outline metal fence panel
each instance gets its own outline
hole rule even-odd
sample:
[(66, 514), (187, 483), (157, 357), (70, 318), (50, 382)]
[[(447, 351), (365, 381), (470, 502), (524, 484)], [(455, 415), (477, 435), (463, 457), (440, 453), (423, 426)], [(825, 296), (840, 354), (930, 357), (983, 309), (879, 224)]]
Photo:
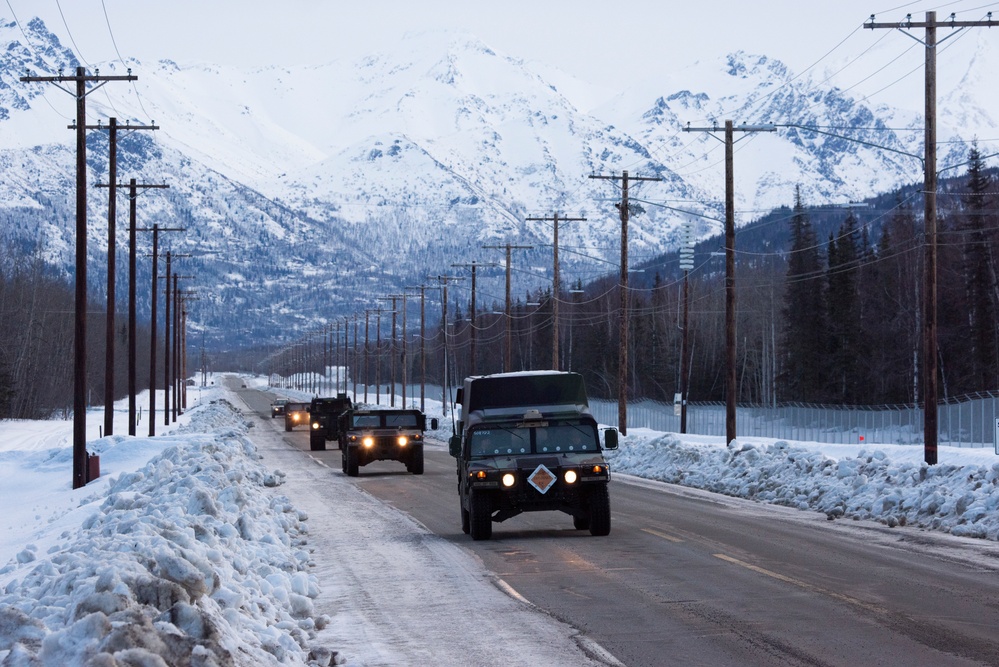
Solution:
[[(774, 407), (738, 406), (736, 417), (737, 437), (749, 436), (840, 444), (888, 444), (923, 445), (923, 412), (920, 407), (892, 405), (856, 407), (800, 404), (791, 404)], [(993, 447), (999, 406), (999, 396), (988, 393), (948, 400), (938, 407), (938, 442), (942, 445), (965, 447)], [(665, 432), (679, 433), (680, 419), (672, 405), (642, 398), (628, 403), (628, 428), (645, 428)], [(726, 432), (726, 407), (724, 403), (689, 403), (687, 409), (688, 434), (724, 436)], [(617, 401), (591, 398), (590, 408), (599, 422), (612, 426), (618, 426)]]

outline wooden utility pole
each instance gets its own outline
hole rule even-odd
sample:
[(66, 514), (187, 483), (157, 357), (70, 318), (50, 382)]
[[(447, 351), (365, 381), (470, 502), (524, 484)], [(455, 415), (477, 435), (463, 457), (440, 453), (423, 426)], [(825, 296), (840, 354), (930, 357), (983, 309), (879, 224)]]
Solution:
[[(924, 202), (924, 227), (925, 243), (922, 342), (922, 370), (924, 410), (924, 461), (931, 465), (938, 463), (938, 405), (937, 322), (938, 318), (937, 289), (937, 232), (936, 109), (936, 47), (957, 32), (938, 41), (935, 33), (938, 27), (962, 30), (967, 27), (988, 27), (999, 26), (999, 22), (992, 20), (992, 12), (988, 12), (986, 21), (956, 21), (953, 12), (947, 20), (938, 23), (935, 11), (927, 11), (925, 22), (912, 22), (910, 13), (904, 22), (876, 23), (873, 13), (864, 27), (870, 29), (898, 29), (925, 46)], [(925, 39), (921, 40), (908, 32), (912, 28), (925, 28)]]
[[(619, 332), (618, 404), (618, 428), (622, 436), (627, 434), (628, 359), (628, 331), (629, 327), (628, 298), (628, 250), (629, 192), (629, 181), (661, 181), (659, 177), (629, 177), (629, 172), (624, 170), (621, 177), (622, 185), (622, 202), (614, 205), (619, 209), (621, 224)], [(616, 176), (590, 175), (590, 179), (617, 180)]]
[[(109, 130), (109, 182), (105, 184), (98, 184), (98, 187), (107, 187), (109, 191), (108, 218), (106, 328), (104, 431), (106, 435), (113, 435), (114, 378), (116, 311), (116, 246), (117, 156), (117, 146), (118, 130), (159, 129), (154, 125), (146, 126), (118, 125), (116, 117), (111, 117), (107, 126), (100, 124), (87, 126), (86, 130)], [(129, 435), (135, 435), (134, 415), (130, 410)], [(130, 393), (130, 408), (134, 406), (134, 395)], [(134, 280), (134, 273), (130, 273), (130, 287)]]
[(428, 279), (434, 279), (438, 281), (442, 290), (442, 322), (441, 326), (444, 358), (444, 369), (442, 387), (442, 412), (443, 416), (447, 416), (448, 407), (447, 392), (449, 385), (450, 365), (449, 361), (447, 337), (447, 320), (448, 282), (464, 280), (464, 278), (460, 277), (445, 275), (440, 275), (436, 276), (428, 276)]
[[(86, 96), (110, 81), (136, 81), (130, 70), (126, 76), (100, 76), (98, 71), (88, 76), (83, 66), (77, 68), (74, 76), (49, 76), (41, 77), (28, 74), (20, 78), (20, 82), (45, 82), (52, 83), (75, 98), (76, 102), (76, 240), (75, 274), (74, 379), (73, 455), (73, 470), (72, 481), (74, 489), (81, 488), (89, 481), (88, 453), (86, 449), (86, 375), (87, 245), (86, 151)], [(59, 85), (75, 81), (75, 91)], [(87, 83), (97, 84), (88, 91)]]
[(459, 268), (470, 268), (471, 272), (471, 277), (470, 322), (470, 355), (469, 374), (473, 376), (477, 375), (477, 303), (476, 299), (477, 291), (477, 267), (494, 267), (499, 265), (495, 263), (489, 263), (481, 264), (474, 261), (467, 264), (451, 264), (452, 267)]
[(421, 374), (420, 409), (425, 413), (425, 394), (426, 372), (426, 364), (425, 343), (426, 339), (425, 332), (425, 290), (430, 286), (423, 284), (416, 286), (410, 286), (405, 289), (420, 289), (420, 340)]
[[(137, 390), (136, 379), (136, 335), (137, 331), (136, 312), (136, 231), (136, 203), (138, 189), (156, 188), (165, 189), (169, 185), (138, 184), (134, 178), (129, 181), (129, 238), (128, 349), (129, 435), (136, 435), (136, 416), (137, 412), (136, 399)], [(111, 258), (113, 254), (113, 237), (114, 205), (109, 202), (109, 271), (115, 265)], [(108, 184), (98, 184), (98, 187), (106, 187), (114, 193), (118, 187), (112, 178)], [(109, 272), (108, 283), (108, 294), (114, 294), (114, 279)], [(108, 321), (108, 330), (114, 329), (113, 313), (109, 306)], [(158, 129), (158, 126), (126, 126), (126, 129)], [(108, 350), (113, 351), (113, 340), (108, 340)], [(109, 196), (110, 202), (115, 200), (114, 194)], [(109, 305), (114, 301), (109, 295)], [(109, 136), (114, 137), (117, 132), (112, 132)], [(168, 231), (183, 231), (180, 229), (172, 229)], [(106, 368), (106, 375), (112, 371)], [(108, 359), (112, 358), (114, 354), (109, 354)], [(116, 166), (111, 170), (116, 173)], [(107, 425), (107, 411), (105, 417)]]
[[(391, 377), (392, 389), (390, 393), (390, 407), (395, 407), (396, 369), (396, 361), (397, 339), (396, 328), (397, 330), (397, 300), (404, 297), (404, 295), (398, 294), (385, 297), (381, 300), (390, 300), (392, 304), (392, 327), (390, 371)], [(403, 397), (403, 406), (405, 406), (405, 400)]]
[(156, 341), (158, 286), (158, 254), (159, 232), (164, 231), (184, 231), (184, 228), (160, 228), (158, 224), (149, 229), (139, 229), (135, 231), (153, 231), (152, 262), (151, 308), (150, 325), (150, 347), (149, 414), (148, 418), (149, 422), (148, 437), (155, 437), (156, 392)]
[(360, 364), (358, 362), (358, 339), (359, 315), (355, 313), (353, 316), (354, 323), (353, 350), (353, 402), (357, 404), (357, 384), (359, 373)]
[(680, 433), (685, 434), (687, 430), (687, 402), (689, 366), (690, 361), (688, 348), (689, 342), (689, 272), (693, 267), (694, 247), (693, 231), (690, 222), (685, 222), (681, 236), (682, 241), (679, 266), (683, 273), (683, 333), (681, 351), (680, 380), (679, 384), (681, 398), (680, 413)]
[(512, 315), (511, 278), (511, 253), (512, 249), (533, 249), (534, 246), (514, 245), (508, 243), (504, 245), (487, 245), (482, 247), (488, 249), (505, 249), (506, 270), (505, 275), (505, 302), (506, 336), (504, 358), (503, 372), (512, 372)]
[(182, 306), (182, 313), (180, 331), (181, 370), (180, 375), (182, 379), (180, 386), (180, 413), (187, 409), (187, 317), (188, 313), (187, 306), (189, 302), (199, 300), (196, 291), (189, 290), (180, 292), (180, 302)]
[(559, 255), (558, 254), (559, 247), (558, 242), (559, 222), (587, 221), (585, 217), (561, 217), (557, 212), (549, 217), (528, 217), (525, 221), (534, 221), (553, 222), (553, 275), (552, 308), (553, 323), (552, 328), (552, 370), (560, 370), (559, 348), (560, 334), (560, 317), (559, 306), (561, 299)]
[(364, 331), (365, 335), (364, 344), (364, 403), (368, 403), (368, 387), (370, 383), (370, 351), (369, 336), (370, 314), (373, 310), (365, 309), (365, 322)]
[(776, 128), (772, 125), (748, 126), (744, 125), (734, 128), (732, 120), (726, 120), (723, 129), (717, 125), (701, 128), (684, 127), (683, 131), (699, 131), (712, 133), (724, 131), (725, 156), (726, 217), (725, 223), (726, 292), (726, 443), (736, 440), (737, 372), (735, 298), (735, 226), (734, 183), (734, 132), (774, 132)]

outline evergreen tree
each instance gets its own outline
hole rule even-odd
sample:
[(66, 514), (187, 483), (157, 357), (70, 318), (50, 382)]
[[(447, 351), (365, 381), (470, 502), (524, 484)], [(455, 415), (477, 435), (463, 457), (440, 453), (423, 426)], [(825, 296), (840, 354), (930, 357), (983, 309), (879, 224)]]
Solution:
[(970, 365), (967, 391), (987, 390), (996, 388), (999, 333), (997, 329), (996, 274), (990, 235), (994, 225), (990, 223), (992, 181), (985, 172), (984, 160), (975, 142), (970, 149), (967, 177), (967, 192), (963, 199), (963, 268), (966, 297), (968, 336), (967, 341), (970, 348), (967, 352)]
[(808, 214), (804, 207), (799, 186), (796, 190), (791, 226), (791, 246), (788, 260), (787, 287), (785, 294), (783, 339), (784, 343), (783, 362), (779, 376), (784, 396), (797, 400), (822, 401), (826, 375), (825, 358), (828, 336), (825, 320), (825, 292), (823, 285), (822, 259)]
[(830, 237), (828, 256), (828, 281), (827, 308), (829, 328), (829, 348), (827, 362), (830, 370), (828, 396), (834, 402), (852, 404), (859, 402), (861, 382), (858, 370), (863, 366), (860, 362), (864, 355), (861, 348), (863, 338), (859, 292), (860, 263), (867, 250), (862, 245), (862, 236), (855, 216), (851, 211), (840, 227), (836, 237)]

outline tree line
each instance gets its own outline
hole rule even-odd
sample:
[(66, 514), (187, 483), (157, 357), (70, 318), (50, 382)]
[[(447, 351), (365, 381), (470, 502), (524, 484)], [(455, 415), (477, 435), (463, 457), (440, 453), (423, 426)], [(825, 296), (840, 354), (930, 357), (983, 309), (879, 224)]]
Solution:
[[(791, 207), (777, 213), (786, 226), (783, 234), (759, 234), (752, 250), (737, 250), (736, 288), (737, 372), (738, 401), (743, 404), (824, 403), (844, 405), (919, 404), (925, 241), (920, 187), (908, 187), (892, 194), (874, 212), (846, 207), (821, 235), (799, 190)], [(972, 146), (966, 175), (941, 182), (938, 197), (938, 334), (939, 386), (944, 397), (999, 389), (999, 280), (997, 274), (999, 227), (995, 171), (987, 169), (980, 150)], [(659, 262), (650, 286), (632, 289), (629, 300), (629, 396), (671, 402), (680, 390), (683, 279), (674, 258)], [(617, 397), (619, 291), (614, 278), (587, 285), (577, 283), (560, 295), (560, 369), (582, 372), (594, 397)], [(725, 400), (725, 281), (722, 262), (702, 253), (701, 260), (688, 277), (690, 375), (687, 382), (690, 401)], [(514, 344), (511, 370), (552, 368), (552, 291), (541, 289), (517, 299), (510, 322)], [(491, 313), (476, 317), (476, 372), (499, 372), (503, 367), (506, 317)], [(455, 380), (470, 370), (471, 318), (456, 305), (448, 339)], [(443, 345), (435, 346), (435, 368), (443, 361)]]
[[(0, 352), (0, 418), (35, 419), (71, 414), (73, 401), (75, 296), (73, 286), (38, 255), (20, 255), (8, 248), (0, 251)], [(105, 381), (106, 305), (92, 299), (88, 305), (86, 366), (88, 403), (103, 404)], [(140, 388), (148, 388), (149, 374), (149, 327), (139, 327), (137, 338), (137, 383)], [(127, 359), (125, 354), (117, 354), (114, 367), (116, 398), (127, 397)], [(116, 350), (127, 350), (127, 312), (116, 314)]]

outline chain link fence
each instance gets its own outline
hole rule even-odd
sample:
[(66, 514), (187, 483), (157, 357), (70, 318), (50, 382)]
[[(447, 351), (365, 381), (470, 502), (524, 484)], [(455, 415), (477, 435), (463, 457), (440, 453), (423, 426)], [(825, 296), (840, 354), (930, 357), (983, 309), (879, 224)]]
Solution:
[[(863, 406), (859, 407), (806, 404), (786, 404), (775, 407), (757, 406), (738, 406), (736, 417), (736, 430), (739, 437), (760, 437), (839, 444), (888, 444), (923, 445), (923, 410), (920, 406), (906, 405)], [(944, 400), (938, 407), (938, 445), (960, 447), (994, 447), (999, 413), (999, 393), (988, 392)], [(680, 429), (680, 417), (675, 405), (645, 399), (628, 403), (627, 427), (677, 433)], [(724, 403), (691, 402), (687, 407), (687, 433), (701, 435), (724, 436), (726, 432), (726, 407)], [(590, 408), (599, 422), (612, 426), (618, 426), (618, 403), (612, 400), (590, 399)]]

